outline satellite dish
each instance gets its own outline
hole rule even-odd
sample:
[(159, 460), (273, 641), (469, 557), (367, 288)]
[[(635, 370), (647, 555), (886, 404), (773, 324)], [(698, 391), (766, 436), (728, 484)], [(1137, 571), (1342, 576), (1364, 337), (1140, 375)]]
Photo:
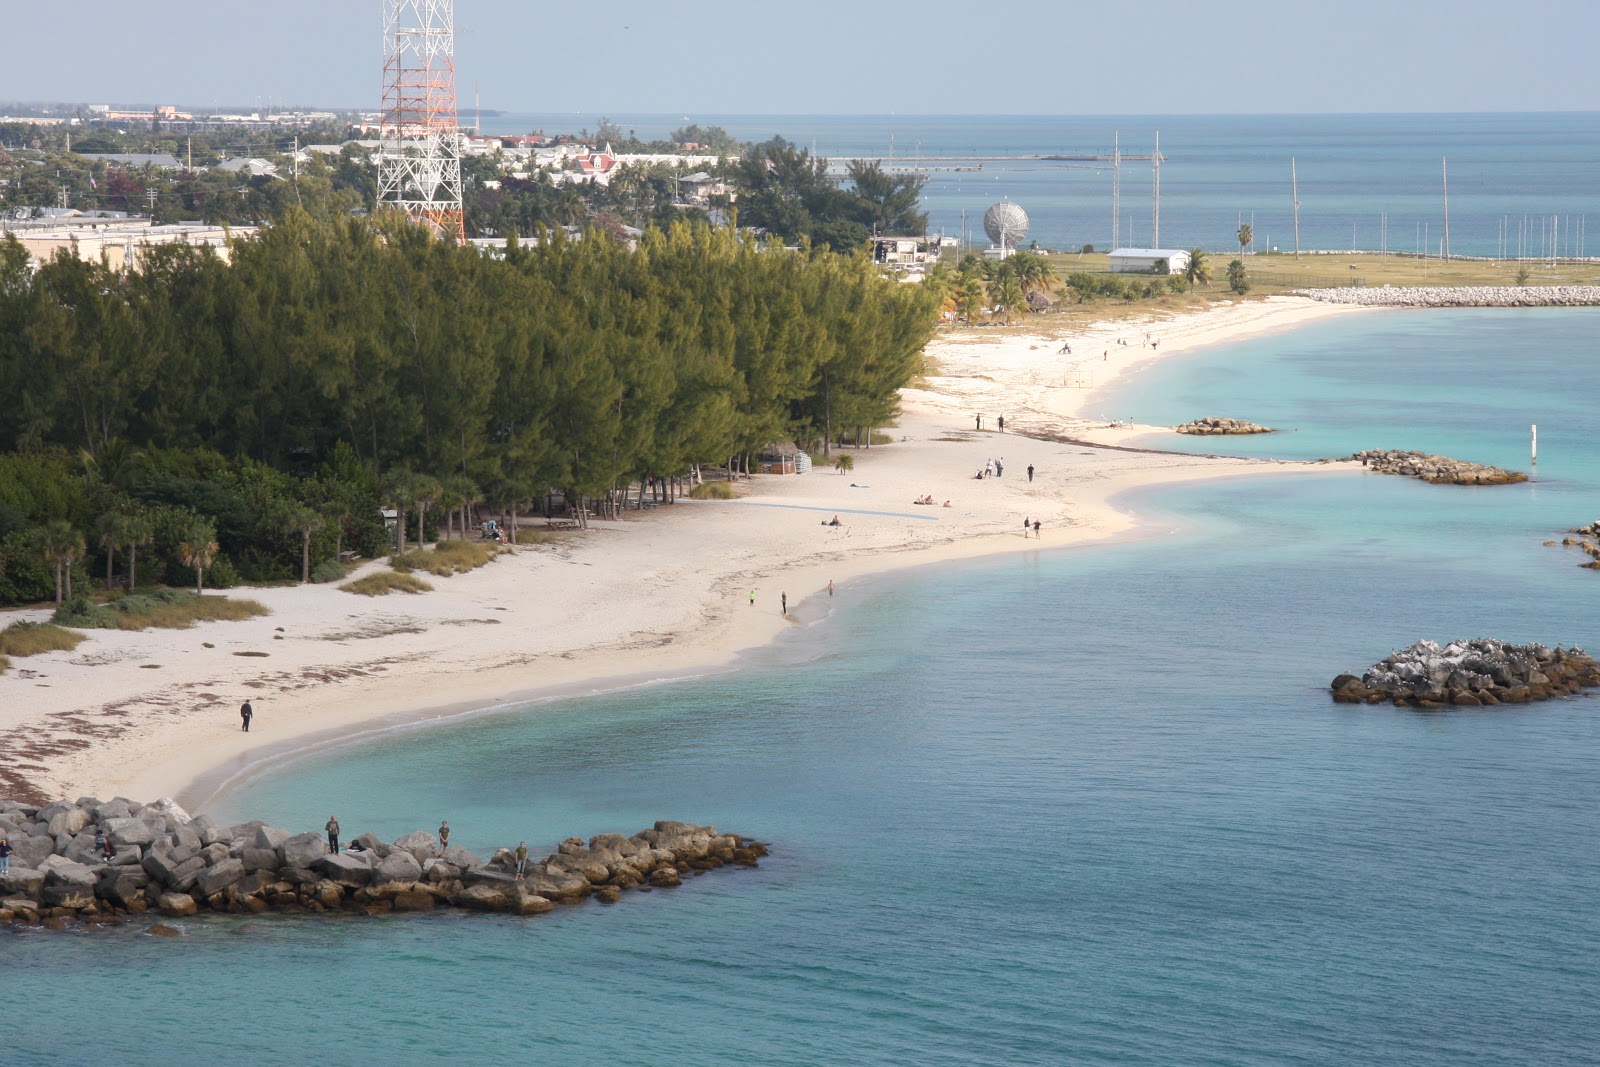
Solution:
[(1026, 213), (1020, 206), (1005, 199), (989, 208), (983, 219), (984, 230), (991, 242), (1002, 249), (1015, 249), (1026, 237), (1029, 230), (1029, 219)]
[(30, 212), (28, 208), (24, 207), (20, 207), (13, 210), (13, 218), (18, 221), (26, 221), (30, 216)]

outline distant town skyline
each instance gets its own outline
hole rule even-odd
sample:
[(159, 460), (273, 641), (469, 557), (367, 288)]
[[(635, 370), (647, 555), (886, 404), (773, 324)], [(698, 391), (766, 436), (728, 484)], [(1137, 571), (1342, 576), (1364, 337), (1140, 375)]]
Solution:
[[(1085, 6), (1030, 0), (974, 5), (945, 0), (807, 0), (781, 8), (721, 9), (701, 20), (644, 0), (615, 0), (602, 7), (507, 0), (456, 0), (458, 93), (464, 115), (478, 91), (484, 107), (513, 112), (705, 114), (1117, 114), (1538, 111), (1600, 109), (1600, 83), (1589, 69), (1600, 9), (1579, 0), (1530, 0), (1513, 8), (1480, 0), (1350, 0), (1338, 4), (1243, 0), (1222, 7), (1167, 0)], [(267, 105), (376, 110), (380, 85), (379, 0), (281, 0), (268, 6), (158, 0), (134, 9), (105, 0), (66, 0), (7, 11), (0, 100), (172, 104), (195, 108)]]

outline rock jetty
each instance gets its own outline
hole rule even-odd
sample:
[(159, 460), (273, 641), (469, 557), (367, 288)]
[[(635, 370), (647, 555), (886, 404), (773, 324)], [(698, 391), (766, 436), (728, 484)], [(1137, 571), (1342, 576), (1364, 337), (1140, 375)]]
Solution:
[[(1600, 538), (1600, 519), (1588, 526), (1575, 528), (1568, 531), (1569, 536), (1563, 537), (1559, 544), (1565, 547), (1575, 547), (1589, 557), (1591, 561), (1578, 565), (1586, 569), (1600, 570), (1600, 544), (1588, 538)], [(1559, 542), (1547, 541), (1545, 546), (1553, 546)], [(1576, 538), (1572, 537), (1573, 534), (1580, 535)]]
[(1342, 673), (1331, 682), (1332, 700), (1341, 703), (1382, 703), (1423, 708), (1517, 704), (1578, 694), (1584, 688), (1600, 686), (1600, 663), (1578, 647), (1552, 649), (1541, 644), (1513, 645), (1494, 638), (1453, 642), (1443, 647), (1424, 639), (1370, 667), (1361, 677)]
[[(527, 864), (523, 880), (517, 880), (515, 853), (503, 847), (486, 860), (455, 844), (442, 849), (435, 835), (419, 830), (387, 843), (368, 833), (354, 839), (345, 850), (330, 854), (323, 832), (296, 833), (257, 822), (223, 827), (204, 814), (192, 817), (169, 798), (144, 806), (121, 797), (107, 802), (83, 798), (40, 808), (0, 801), (0, 828), (14, 848), (9, 871), (0, 874), (0, 923), (41, 924), (60, 929), (76, 923), (117, 924), (147, 913), (180, 918), (202, 913), (351, 912), (369, 915), (427, 911), (444, 907), (532, 916), (592, 897), (610, 904), (626, 890), (677, 887), (686, 876), (729, 865), (754, 867), (767, 850), (763, 844), (705, 826), (665, 820), (631, 837), (612, 834), (566, 839), (556, 852)], [(95, 841), (104, 833), (113, 855), (106, 860)]]
[(1276, 432), (1273, 428), (1242, 420), (1222, 417), (1203, 417), (1176, 427), (1176, 432), (1181, 434), (1202, 435), (1239, 435), (1262, 434)]
[(1350, 287), (1296, 290), (1298, 294), (1326, 303), (1386, 307), (1532, 307), (1600, 305), (1600, 286), (1497, 286), (1475, 287), (1382, 287)]
[(1524, 482), (1528, 477), (1524, 473), (1422, 452), (1387, 449), (1372, 449), (1353, 454), (1348, 459), (1361, 461), (1363, 465), (1376, 472), (1411, 477), (1435, 484), (1480, 485), (1494, 485)]

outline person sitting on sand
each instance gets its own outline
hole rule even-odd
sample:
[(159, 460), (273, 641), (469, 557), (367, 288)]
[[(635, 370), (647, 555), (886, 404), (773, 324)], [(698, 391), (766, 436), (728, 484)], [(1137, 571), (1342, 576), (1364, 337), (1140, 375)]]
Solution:
[(943, 508), (949, 508), (952, 506), (951, 501), (947, 499), (943, 504)]

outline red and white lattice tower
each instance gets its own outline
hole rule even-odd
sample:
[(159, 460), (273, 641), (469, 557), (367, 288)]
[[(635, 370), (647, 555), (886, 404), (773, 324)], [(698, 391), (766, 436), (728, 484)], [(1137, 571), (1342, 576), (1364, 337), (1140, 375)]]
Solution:
[(454, 66), (454, 0), (383, 0), (384, 79), (378, 193), (379, 204), (397, 206), (413, 221), (458, 242), (465, 242), (462, 188), (461, 153)]

